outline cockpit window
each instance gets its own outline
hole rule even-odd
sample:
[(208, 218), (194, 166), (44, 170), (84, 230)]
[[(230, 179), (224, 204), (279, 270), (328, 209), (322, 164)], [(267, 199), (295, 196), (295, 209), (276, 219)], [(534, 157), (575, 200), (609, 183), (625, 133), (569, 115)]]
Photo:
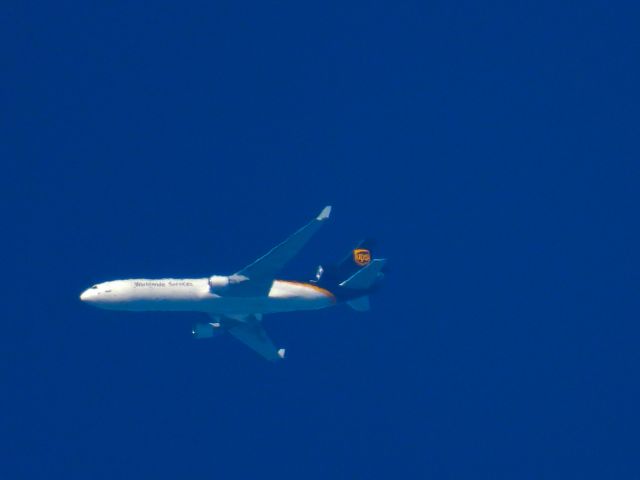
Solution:
[(95, 285), (90, 288), (92, 289), (97, 289), (98, 287), (99, 286)]

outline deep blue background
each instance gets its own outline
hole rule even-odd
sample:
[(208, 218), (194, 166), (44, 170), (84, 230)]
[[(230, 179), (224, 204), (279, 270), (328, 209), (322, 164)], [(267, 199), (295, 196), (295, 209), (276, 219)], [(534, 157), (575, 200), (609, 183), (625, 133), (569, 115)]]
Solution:
[[(109, 2), (62, 2), (5, 5), (2, 23), (1, 175), (3, 296), (0, 440), (0, 478), (638, 478), (638, 399), (638, 192), (639, 16), (632, 2), (379, 2), (373, 3), (265, 2)], [(285, 274), (310, 279), (317, 264), (339, 258), (364, 235), (375, 236), (392, 269), (369, 315), (339, 307), (326, 311), (272, 316), (265, 321), (274, 340), (288, 347), (288, 361), (273, 366), (229, 338), (197, 343), (189, 335), (198, 314), (115, 313), (96, 310), (78, 302), (79, 292), (95, 282), (124, 277), (198, 276), (232, 272), (247, 264), (319, 212), (325, 204), (334, 204), (334, 217)]]

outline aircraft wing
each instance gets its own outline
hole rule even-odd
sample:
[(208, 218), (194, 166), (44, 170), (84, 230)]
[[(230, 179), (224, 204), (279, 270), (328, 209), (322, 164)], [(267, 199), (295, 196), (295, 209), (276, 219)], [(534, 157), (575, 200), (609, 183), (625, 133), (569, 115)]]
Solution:
[(277, 349), (272, 342), (266, 333), (262, 325), (259, 317), (253, 315), (247, 317), (243, 320), (231, 319), (225, 318), (226, 330), (237, 339), (256, 352), (268, 360), (273, 361), (277, 361), (284, 358), (285, 349)]
[(329, 217), (331, 210), (331, 206), (326, 206), (318, 216), (291, 236), (264, 255), (232, 276), (243, 280), (233, 286), (233, 295), (242, 296), (249, 296), (266, 295), (270, 289), (275, 277), (289, 261), (295, 257)]

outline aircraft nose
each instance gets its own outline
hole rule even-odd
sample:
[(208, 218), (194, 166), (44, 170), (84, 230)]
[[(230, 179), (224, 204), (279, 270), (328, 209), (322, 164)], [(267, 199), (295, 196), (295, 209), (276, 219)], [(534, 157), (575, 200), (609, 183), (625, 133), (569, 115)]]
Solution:
[(80, 298), (81, 301), (85, 301), (89, 300), (89, 292), (90, 291), (86, 290), (85, 291), (81, 293)]

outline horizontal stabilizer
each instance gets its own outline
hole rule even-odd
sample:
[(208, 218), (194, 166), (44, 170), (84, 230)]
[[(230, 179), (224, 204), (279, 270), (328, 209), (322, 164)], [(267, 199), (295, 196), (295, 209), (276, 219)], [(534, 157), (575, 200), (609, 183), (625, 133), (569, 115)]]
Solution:
[(351, 289), (360, 290), (364, 290), (373, 286), (378, 279), (383, 275), (381, 271), (387, 261), (384, 259), (374, 259), (365, 267), (359, 270), (349, 278), (341, 283), (340, 286)]
[(362, 296), (346, 302), (353, 310), (360, 311), (366, 311), (370, 310), (370, 301), (368, 296)]

